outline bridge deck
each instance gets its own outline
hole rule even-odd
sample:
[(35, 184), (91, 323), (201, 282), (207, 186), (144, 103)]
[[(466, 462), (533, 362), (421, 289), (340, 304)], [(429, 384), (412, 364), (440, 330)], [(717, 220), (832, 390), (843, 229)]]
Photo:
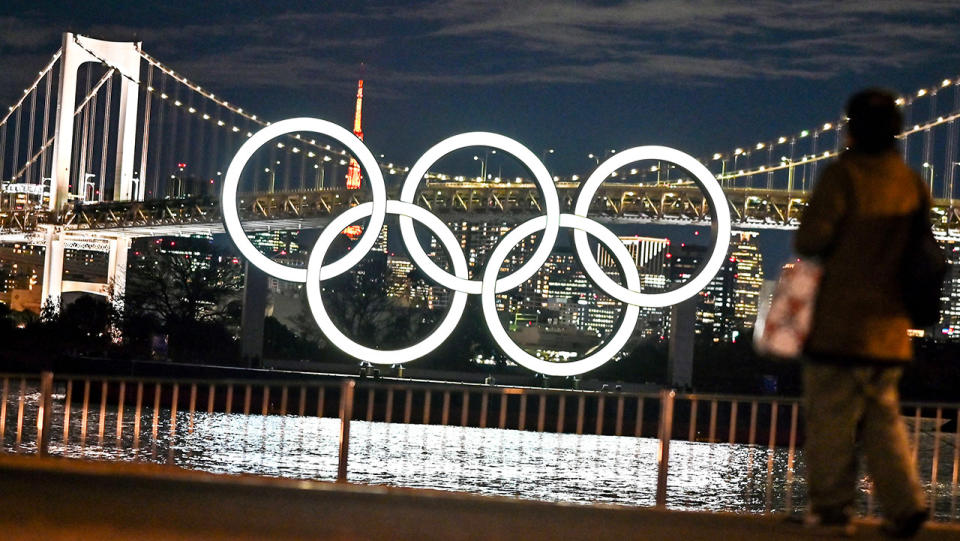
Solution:
[[(612, 506), (565, 505), (430, 491), (309, 482), (246, 476), (215, 475), (146, 464), (91, 463), (60, 459), (8, 456), (0, 458), (0, 528), (5, 539), (182, 539), (416, 539), (421, 540), (498, 539), (674, 539), (715, 541), (719, 539), (763, 540), (813, 537), (779, 524), (777, 518), (723, 513), (701, 513)], [(960, 525), (933, 524), (917, 536), (917, 540), (960, 539)], [(859, 523), (858, 539), (878, 538), (876, 521)]]

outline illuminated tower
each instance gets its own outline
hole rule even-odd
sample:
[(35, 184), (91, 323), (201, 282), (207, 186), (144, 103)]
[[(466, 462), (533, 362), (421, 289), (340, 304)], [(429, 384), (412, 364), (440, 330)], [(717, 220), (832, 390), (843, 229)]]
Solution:
[[(358, 84), (353, 132), (360, 140), (363, 140), (363, 134), (361, 125), (363, 90), (363, 80), (361, 79)], [(347, 189), (359, 189), (361, 184), (361, 171), (358, 162), (353, 158), (351, 158), (348, 169), (346, 181), (346, 185)]]
[[(363, 79), (358, 80), (358, 87), (355, 110), (355, 115), (353, 133), (361, 140), (363, 140), (363, 134), (361, 126), (363, 89)], [(359, 165), (355, 158), (351, 157), (347, 172), (346, 185), (346, 189), (359, 189), (361, 185), (361, 170)], [(362, 227), (358, 225), (352, 225), (343, 230), (344, 234), (353, 240), (357, 240), (362, 233)]]

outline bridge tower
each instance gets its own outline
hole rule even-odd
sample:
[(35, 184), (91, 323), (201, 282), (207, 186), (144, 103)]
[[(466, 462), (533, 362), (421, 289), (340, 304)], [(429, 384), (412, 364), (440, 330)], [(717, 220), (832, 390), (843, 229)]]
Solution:
[[(117, 150), (114, 189), (114, 200), (143, 199), (145, 183), (139, 183), (136, 194), (132, 193), (138, 105), (138, 91), (141, 56), (139, 52), (140, 43), (103, 41), (69, 33), (63, 33), (61, 67), (57, 100), (52, 162), (52, 177), (48, 209), (55, 218), (61, 216), (69, 198), (73, 144), (74, 116), (76, 107), (78, 67), (87, 62), (107, 63), (121, 75), (121, 90), (117, 123)], [(85, 291), (113, 298), (124, 289), (129, 239), (122, 235), (115, 235), (102, 240), (109, 255), (107, 284), (87, 284), (62, 280), (65, 250), (70, 243), (70, 236), (61, 225), (46, 225), (44, 274), (42, 284), (42, 302), (59, 304), (62, 293), (70, 291)]]
[(61, 68), (57, 101), (52, 163), (52, 183), (48, 210), (59, 217), (67, 203), (70, 183), (73, 143), (74, 118), (77, 88), (78, 67), (87, 62), (104, 62), (115, 68), (121, 75), (121, 89), (117, 136), (116, 176), (114, 185), (115, 200), (143, 199), (144, 183), (139, 183), (136, 194), (132, 194), (138, 99), (138, 91), (141, 56), (139, 52), (140, 42), (113, 42), (98, 40), (65, 32), (62, 44)]

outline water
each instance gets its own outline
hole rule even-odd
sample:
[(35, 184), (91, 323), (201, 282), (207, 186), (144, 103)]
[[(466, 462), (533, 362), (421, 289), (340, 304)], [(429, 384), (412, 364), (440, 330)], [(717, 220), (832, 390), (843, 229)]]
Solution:
[[(488, 494), (554, 502), (599, 503), (648, 506), (655, 504), (658, 440), (646, 438), (543, 433), (498, 429), (354, 421), (351, 425), (348, 477), (350, 482)], [(63, 436), (63, 395), (55, 395), (51, 455), (90, 459), (154, 462), (217, 473), (244, 473), (300, 479), (335, 480), (338, 460), (339, 419), (272, 415), (252, 415), (178, 411), (171, 431), (170, 409), (143, 407), (138, 442), (134, 432), (134, 410), (129, 406), (124, 410), (121, 438), (117, 438), (117, 409), (108, 405), (100, 423), (100, 403), (90, 404), (84, 437), (82, 412), (76, 403), (71, 409), (70, 429), (66, 445)], [(797, 475), (790, 480), (787, 449), (736, 444), (671, 441), (667, 507), (712, 511), (763, 512), (803, 509), (802, 451), (797, 451)], [(7, 403), (6, 430), (2, 445), (5, 452), (35, 453), (36, 419), (39, 393), (28, 387), (24, 402), (24, 422), (19, 447), (16, 443), (19, 389), (11, 387)], [(926, 487), (936, 495), (936, 515), (942, 520), (957, 519), (957, 497), (950, 481), (953, 471), (953, 434), (941, 435), (938, 484)], [(920, 472), (930, 472), (933, 435), (922, 434)], [(869, 486), (864, 480), (861, 511), (866, 511)]]

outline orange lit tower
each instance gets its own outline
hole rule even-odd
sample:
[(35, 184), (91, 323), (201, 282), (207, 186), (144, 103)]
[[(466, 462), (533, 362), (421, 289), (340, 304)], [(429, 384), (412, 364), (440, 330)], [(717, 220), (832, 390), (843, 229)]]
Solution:
[[(363, 92), (363, 80), (361, 79), (358, 84), (353, 132), (360, 140), (363, 140), (363, 134), (361, 124)], [(348, 169), (346, 181), (346, 189), (359, 189), (361, 185), (361, 171), (358, 162), (353, 158), (351, 158)]]

